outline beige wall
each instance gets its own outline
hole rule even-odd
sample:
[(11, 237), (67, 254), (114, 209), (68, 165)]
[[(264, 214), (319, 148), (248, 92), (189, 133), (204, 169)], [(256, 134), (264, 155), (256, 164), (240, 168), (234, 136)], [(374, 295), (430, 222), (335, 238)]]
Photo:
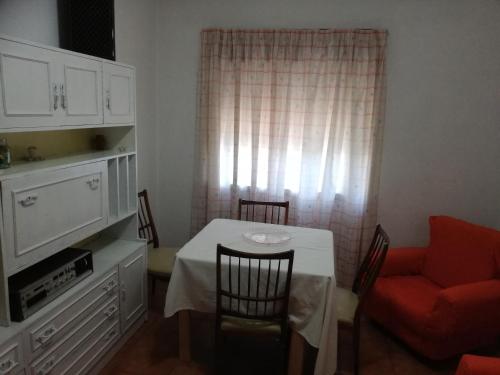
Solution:
[(159, 194), (164, 198), (160, 234), (171, 244), (180, 244), (188, 238), (189, 229), (195, 141), (196, 85), (200, 29), (210, 27), (254, 28), (258, 27), (325, 28), (334, 27), (387, 28), (390, 33), (387, 59), (388, 87), (387, 109), (379, 208), (380, 222), (385, 226), (395, 245), (425, 244), (427, 240), (427, 216), (431, 214), (447, 214), (500, 228), (500, 4), (497, 0), (276, 0), (188, 0), (159, 0), (157, 14), (158, 36), (158, 105), (157, 109), (158, 137), (162, 143), (162, 152), (158, 154), (159, 177)]
[[(139, 190), (147, 188), (153, 204), (153, 208), (157, 207), (157, 159), (156, 114), (156, 62), (155, 58), (156, 50), (156, 39), (155, 18), (156, 0), (115, 0), (115, 27), (116, 55), (118, 61), (130, 64), (136, 67), (136, 90), (137, 95), (136, 104), (137, 121), (138, 175)], [(158, 208), (155, 213), (156, 221), (159, 221)]]
[[(173, 245), (182, 244), (189, 236), (195, 143), (196, 85), (200, 29), (208, 27), (271, 28), (287, 27), (308, 28), (344, 27), (385, 28), (390, 31), (388, 53), (388, 98), (379, 207), (379, 218), (390, 234), (394, 245), (426, 244), (427, 238), (427, 216), (431, 214), (448, 214), (498, 228), (500, 224), (500, 3), (496, 0), (259, 0), (115, 0), (117, 59), (137, 67), (137, 103), (139, 166), (139, 185), (151, 190), (162, 242)], [(57, 22), (52, 13), (54, 0), (40, 0), (37, 6), (44, 6), (33, 19), (33, 8), (26, 8), (27, 1), (0, 0), (0, 32), (50, 44), (55, 42), (54, 32)]]

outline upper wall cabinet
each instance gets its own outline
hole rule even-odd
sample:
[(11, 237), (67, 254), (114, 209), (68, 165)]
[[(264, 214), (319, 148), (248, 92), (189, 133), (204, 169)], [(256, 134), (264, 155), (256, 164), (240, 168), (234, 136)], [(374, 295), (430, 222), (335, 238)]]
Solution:
[(54, 48), (44, 47), (6, 39), (0, 37), (0, 130), (16, 131), (50, 127), (55, 128), (67, 126), (93, 126), (101, 124), (114, 124), (133, 125), (135, 121), (135, 72), (133, 68), (120, 64), (105, 62), (100, 59)]
[(57, 121), (59, 104), (59, 84), (57, 80), (56, 54), (52, 51), (27, 45), (0, 39), (0, 97), (0, 128), (37, 127), (54, 126)]
[(60, 125), (85, 125), (100, 124), (103, 122), (102, 105), (102, 74), (101, 70), (102, 62), (77, 56), (62, 53), (57, 57), (59, 63), (57, 73), (60, 75), (57, 80), (60, 84), (58, 93), (59, 97), (60, 115)]
[(135, 122), (134, 100), (135, 84), (134, 70), (124, 66), (107, 63), (103, 63), (104, 85), (105, 104), (104, 115), (104, 123), (123, 124), (130, 124)]

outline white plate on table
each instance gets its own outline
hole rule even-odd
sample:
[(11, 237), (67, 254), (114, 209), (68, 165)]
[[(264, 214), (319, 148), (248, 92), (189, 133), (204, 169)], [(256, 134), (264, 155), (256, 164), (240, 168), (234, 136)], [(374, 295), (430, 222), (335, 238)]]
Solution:
[(277, 244), (285, 242), (291, 239), (291, 235), (287, 232), (282, 230), (272, 230), (262, 228), (264, 229), (257, 229), (243, 233), (243, 237), (253, 242), (261, 244)]

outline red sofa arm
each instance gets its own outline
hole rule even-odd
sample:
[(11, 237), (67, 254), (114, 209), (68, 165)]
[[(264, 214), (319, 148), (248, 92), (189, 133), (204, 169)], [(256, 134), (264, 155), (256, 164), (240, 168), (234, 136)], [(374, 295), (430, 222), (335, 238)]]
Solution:
[(420, 274), (421, 272), (427, 251), (427, 248), (417, 247), (410, 247), (406, 248), (397, 248), (389, 249), (380, 272), (380, 276), (390, 276), (409, 275)]
[(488, 336), (500, 334), (500, 279), (490, 280), (456, 286), (444, 289), (439, 294), (429, 321), (430, 325), (430, 329), (439, 335), (445, 335), (461, 333), (465, 334), (470, 332), (479, 333), (483, 332)]
[(467, 354), (462, 356), (459, 366), (455, 375), (498, 375), (500, 372), (500, 358), (484, 357), (483, 356), (469, 355)]

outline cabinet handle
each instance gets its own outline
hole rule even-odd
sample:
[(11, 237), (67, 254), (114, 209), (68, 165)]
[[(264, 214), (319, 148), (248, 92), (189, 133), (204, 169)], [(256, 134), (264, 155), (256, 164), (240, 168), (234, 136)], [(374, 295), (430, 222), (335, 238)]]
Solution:
[(66, 109), (66, 99), (64, 87), (64, 84), (61, 84), (60, 86), (61, 104), (62, 109)]
[(109, 307), (104, 313), (107, 316), (105, 317), (111, 318), (118, 310), (117, 306), (115, 305), (113, 305)]
[(57, 333), (57, 329), (52, 325), (45, 329), (45, 331), (36, 338), (36, 341), (40, 343), (42, 345), (46, 343)]
[(35, 204), (35, 203), (38, 198), (38, 196), (36, 195), (30, 195), (25, 198), (18, 201), (23, 207), (27, 207), (32, 205)]
[(108, 293), (108, 292), (112, 291), (112, 290), (116, 285), (116, 284), (115, 280), (111, 280), (111, 281), (107, 283), (108, 284), (103, 286), (103, 290)]
[(126, 300), (126, 291), (125, 284), (122, 284), (121, 293), (123, 302), (124, 301)]
[(94, 178), (92, 179), (87, 181), (87, 183), (92, 190), (96, 190), (98, 187), (100, 180), (99, 178)]
[(107, 342), (115, 336), (117, 332), (114, 329), (108, 333), (103, 339), (104, 342)]
[(53, 368), (55, 364), (55, 357), (53, 356), (51, 357), (50, 357), (36, 373), (36, 375), (45, 375), (49, 373)]
[(110, 95), (110, 90), (106, 90), (106, 108), (109, 110), (111, 110)]
[(57, 110), (58, 106), (58, 100), (59, 96), (58, 95), (58, 91), (57, 84), (54, 84), (53, 87), (54, 103), (54, 110)]
[(0, 363), (0, 375), (5, 375), (7, 374), (19, 364), (19, 363), (9, 358), (9, 359), (6, 360)]

